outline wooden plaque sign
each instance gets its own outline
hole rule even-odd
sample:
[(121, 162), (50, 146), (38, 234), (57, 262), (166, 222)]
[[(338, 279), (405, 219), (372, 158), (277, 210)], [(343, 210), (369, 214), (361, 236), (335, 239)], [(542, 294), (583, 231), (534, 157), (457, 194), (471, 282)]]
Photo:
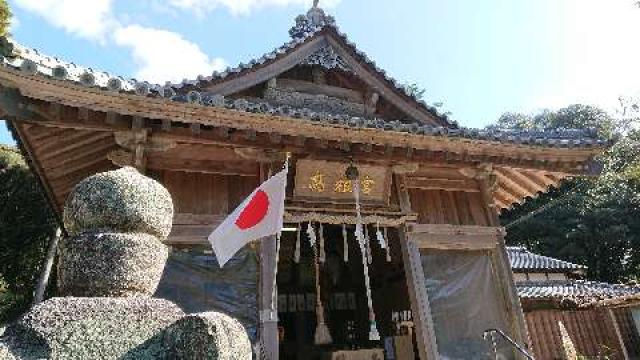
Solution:
[[(303, 199), (344, 202), (354, 202), (354, 198), (352, 182), (345, 177), (345, 171), (349, 164), (347, 163), (318, 160), (306, 160), (302, 159), (297, 161), (295, 181), (294, 196), (299, 199)], [(363, 202), (388, 203), (391, 180), (391, 173), (389, 168), (384, 166), (356, 165), (359, 171), (361, 199)]]

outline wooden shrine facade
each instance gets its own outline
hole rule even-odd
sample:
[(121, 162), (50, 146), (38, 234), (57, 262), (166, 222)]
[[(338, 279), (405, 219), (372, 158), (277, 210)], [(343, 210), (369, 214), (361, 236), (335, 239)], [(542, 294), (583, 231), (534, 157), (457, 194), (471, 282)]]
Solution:
[[(42, 56), (17, 44), (0, 68), (0, 109), (43, 185), (51, 203), (59, 213), (70, 190), (86, 176), (123, 166), (133, 166), (167, 186), (175, 203), (174, 228), (167, 243), (178, 248), (206, 243), (206, 236), (267, 176), (280, 168), (288, 151), (292, 156), (285, 220), (312, 214), (352, 218), (355, 210), (348, 189), (340, 185), (342, 168), (352, 163), (367, 172), (371, 193), (365, 193), (363, 215), (397, 219), (404, 266), (416, 327), (420, 359), (438, 359), (438, 346), (421, 257), (424, 251), (439, 250), (482, 253), (490, 257), (500, 303), (508, 322), (508, 331), (520, 344), (527, 341), (526, 329), (505, 251), (503, 234), (496, 217), (499, 211), (558, 184), (564, 178), (589, 171), (590, 160), (607, 145), (582, 131), (520, 133), (512, 131), (463, 129), (401, 88), (339, 32), (332, 19), (315, 6), (306, 16), (300, 16), (291, 32), (292, 41), (249, 64), (180, 84), (154, 85), (97, 73)], [(261, 308), (267, 312), (275, 257), (275, 242), (267, 241), (261, 246)], [(274, 324), (264, 320), (260, 334), (269, 356), (277, 357), (277, 331)], [(272, 318), (260, 312), (263, 319)]]

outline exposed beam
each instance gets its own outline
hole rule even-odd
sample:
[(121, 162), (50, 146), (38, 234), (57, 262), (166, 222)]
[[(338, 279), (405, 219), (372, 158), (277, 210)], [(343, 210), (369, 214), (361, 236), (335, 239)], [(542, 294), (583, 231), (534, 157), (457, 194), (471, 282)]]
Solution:
[(197, 160), (199, 161), (180, 159), (175, 159), (163, 157), (158, 157), (150, 154), (147, 163), (147, 168), (157, 170), (165, 170), (187, 172), (194, 172), (227, 175), (248, 176), (252, 177), (259, 176), (259, 168), (257, 162), (246, 161), (224, 162), (212, 160)]
[(419, 177), (406, 177), (406, 187), (424, 190), (440, 190), (451, 191), (474, 192), (479, 192), (480, 190), (476, 181), (472, 180), (463, 180), (443, 179)]
[[(225, 139), (219, 136), (219, 128), (209, 129), (203, 129), (199, 137), (193, 137), (189, 128), (174, 127), (168, 132), (153, 133), (154, 137), (171, 141), (195, 144), (214, 144), (228, 146), (246, 146), (266, 148), (276, 151), (290, 151), (294, 153), (301, 152), (301, 153), (316, 152), (321, 149), (323, 154), (330, 156), (344, 156), (344, 153), (330, 148), (322, 149), (322, 144), (328, 145), (329, 140), (306, 141), (303, 148), (296, 146), (298, 136), (282, 137), (282, 144), (271, 144), (268, 139), (269, 133), (258, 133), (254, 141), (246, 140), (241, 131), (234, 131), (233, 139)], [(387, 161), (406, 161), (406, 154), (388, 155), (394, 148), (389, 145), (385, 147), (371, 145), (371, 153), (367, 152), (362, 146), (351, 147), (349, 156), (353, 157), (355, 161), (362, 160), (380, 159)], [(419, 150), (414, 152), (412, 160), (422, 163), (436, 159), (442, 152), (432, 152)], [(114, 128), (96, 118), (79, 125), (84, 129), (94, 129), (114, 131)], [(68, 127), (70, 123), (47, 122), (45, 126), (49, 127), (57, 125)], [(470, 165), (479, 159), (469, 158)], [(281, 150), (274, 149), (275, 146)]]

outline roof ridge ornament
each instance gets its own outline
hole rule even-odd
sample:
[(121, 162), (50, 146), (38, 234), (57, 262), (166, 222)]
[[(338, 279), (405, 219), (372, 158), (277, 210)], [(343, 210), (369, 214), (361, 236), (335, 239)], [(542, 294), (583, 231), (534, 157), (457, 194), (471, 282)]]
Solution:
[(323, 9), (319, 7), (319, 0), (313, 0), (313, 6), (307, 11), (306, 15), (302, 14), (296, 17), (295, 21), (296, 23), (289, 31), (290, 36), (295, 39), (304, 38), (308, 35), (313, 33), (328, 25), (333, 26), (335, 25), (335, 21), (334, 17), (330, 15), (326, 15)]

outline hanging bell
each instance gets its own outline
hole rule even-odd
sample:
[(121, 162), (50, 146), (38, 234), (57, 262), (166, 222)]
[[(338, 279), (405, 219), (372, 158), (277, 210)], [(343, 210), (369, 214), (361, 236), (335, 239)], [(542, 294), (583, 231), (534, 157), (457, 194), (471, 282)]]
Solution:
[(345, 171), (345, 177), (349, 180), (354, 181), (358, 179), (359, 175), (359, 171), (357, 167), (351, 162)]

